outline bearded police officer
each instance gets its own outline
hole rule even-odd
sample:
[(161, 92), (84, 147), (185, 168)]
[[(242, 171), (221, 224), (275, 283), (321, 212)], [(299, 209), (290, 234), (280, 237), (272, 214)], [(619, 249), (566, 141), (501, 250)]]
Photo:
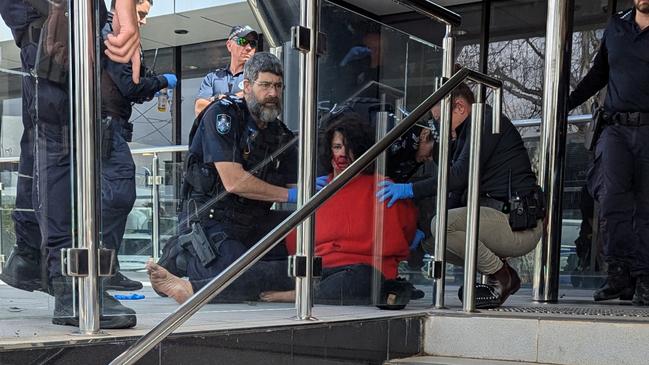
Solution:
[[(148, 263), (148, 269), (154, 289), (181, 302), (226, 268), (289, 214), (270, 209), (273, 202), (296, 202), (297, 188), (286, 188), (289, 183), (295, 183), (297, 176), (297, 160), (296, 137), (278, 118), (281, 111), (281, 96), (283, 88), (283, 72), (280, 60), (268, 53), (257, 53), (246, 62), (244, 70), (244, 100), (229, 97), (216, 100), (201, 113), (190, 134), (190, 143), (183, 189), (184, 201), (180, 221), (180, 239), (165, 246), (159, 265)], [(255, 300), (261, 291), (261, 281), (270, 279), (263, 275), (248, 275), (241, 277), (219, 297), (227, 296), (233, 300)], [(266, 255), (265, 260), (285, 263), (287, 255), (285, 245), (281, 244)], [(188, 276), (190, 281), (173, 281), (179, 276)], [(287, 281), (286, 270), (278, 270), (283, 276), (282, 280)]]
[(607, 27), (591, 69), (570, 95), (568, 108), (573, 109), (584, 102), (602, 88), (607, 85), (607, 94), (602, 113), (598, 113), (604, 126), (595, 147), (595, 160), (587, 181), (589, 191), (599, 204), (599, 221), (604, 247), (604, 253), (608, 275), (606, 283), (593, 294), (596, 301), (619, 298), (625, 300), (633, 299), (634, 305), (649, 305), (649, 87), (649, 0), (634, 0), (634, 8), (613, 16)]

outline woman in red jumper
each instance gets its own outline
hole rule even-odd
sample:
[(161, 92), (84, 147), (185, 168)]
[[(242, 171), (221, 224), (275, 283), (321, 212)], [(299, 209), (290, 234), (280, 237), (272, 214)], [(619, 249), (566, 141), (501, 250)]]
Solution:
[[(376, 202), (376, 184), (385, 177), (375, 175), (373, 165), (352, 180), (318, 209), (315, 216), (315, 254), (323, 259), (323, 271), (319, 282), (314, 286), (316, 303), (354, 305), (371, 303), (373, 277), (380, 276), (382, 281), (396, 279), (398, 262), (406, 259), (409, 253), (409, 245), (415, 233), (417, 212), (412, 201), (402, 200), (389, 209), (385, 209), (385, 205)], [(373, 143), (372, 133), (367, 124), (356, 113), (343, 113), (327, 128), (320, 144), (322, 151), (320, 155), (321, 163), (328, 168), (327, 183), (338, 175), (359, 156), (363, 154)], [(261, 294), (261, 299), (267, 301), (294, 301), (295, 291), (269, 291)], [(290, 253), (295, 251), (296, 237), (294, 233), (287, 237), (286, 243)], [(383, 218), (376, 229), (377, 214)], [(381, 237), (375, 237), (378, 231)]]

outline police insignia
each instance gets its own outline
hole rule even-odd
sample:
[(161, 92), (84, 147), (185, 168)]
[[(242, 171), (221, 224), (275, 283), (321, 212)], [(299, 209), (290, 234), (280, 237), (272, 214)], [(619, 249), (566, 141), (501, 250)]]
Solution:
[(229, 133), (231, 126), (231, 118), (229, 115), (225, 114), (218, 114), (216, 118), (216, 128), (218, 132), (219, 133), (223, 135)]
[(238, 85), (238, 88), (241, 90), (245, 89), (244, 88), (244, 82), (245, 81), (241, 80)]

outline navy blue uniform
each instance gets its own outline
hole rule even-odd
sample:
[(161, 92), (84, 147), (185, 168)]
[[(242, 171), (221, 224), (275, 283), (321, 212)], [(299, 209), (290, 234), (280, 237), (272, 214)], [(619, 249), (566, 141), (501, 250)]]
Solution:
[(214, 96), (225, 95), (233, 95), (243, 90), (243, 71), (233, 75), (228, 67), (222, 67), (206, 75), (202, 82), (196, 99), (209, 99)]
[[(102, 62), (101, 97), (103, 123), (109, 123), (103, 133), (108, 133), (112, 138), (111, 145), (101, 147), (110, 147), (111, 151), (102, 161), (102, 242), (105, 247), (119, 252), (126, 225), (128, 215), (132, 209), (136, 198), (135, 175), (135, 166), (130, 149), (127, 143), (132, 141), (133, 126), (129, 121), (132, 111), (132, 103), (140, 103), (152, 99), (155, 93), (168, 86), (167, 80), (163, 76), (151, 77), (141, 77), (139, 84), (135, 84), (132, 79), (132, 67), (131, 63), (123, 64), (117, 63), (104, 56)], [(111, 21), (113, 16), (109, 13), (108, 22), (102, 31), (104, 35), (112, 32)]]
[[(244, 101), (238, 99), (223, 99), (207, 107), (189, 147), (189, 165), (185, 182), (190, 187), (185, 208), (180, 216), (181, 232), (187, 232), (186, 221), (196, 218), (196, 212), (205, 212), (198, 215), (206, 235), (213, 244), (218, 247), (218, 257), (211, 265), (203, 266), (196, 256), (192, 255), (187, 266), (187, 275), (195, 291), (199, 289), (239, 257), (269, 231), (280, 223), (290, 213), (270, 209), (273, 202), (258, 201), (227, 193), (219, 179), (213, 163), (220, 162), (232, 162), (241, 164), (244, 169), (260, 179), (277, 186), (285, 186), (297, 181), (297, 150), (293, 133), (280, 120), (268, 124), (266, 128), (260, 129), (248, 111)], [(284, 244), (280, 244), (267, 254), (264, 261), (258, 263), (217, 298), (217, 300), (241, 300), (256, 299), (261, 291), (270, 289), (279, 290), (290, 290), (292, 284), (286, 274), (286, 262), (287, 252)]]
[(608, 24), (592, 68), (570, 95), (569, 107), (574, 108), (582, 103), (604, 86), (608, 86), (606, 101), (604, 107), (610, 117), (596, 144), (594, 165), (588, 175), (588, 187), (590, 192), (599, 203), (600, 229), (604, 244), (604, 253), (609, 263), (624, 262), (635, 276), (649, 275), (649, 113), (649, 57), (649, 30), (640, 30), (635, 21), (635, 9), (613, 16)]
[[(32, 196), (34, 165), (34, 150), (35, 128), (30, 112), (30, 97), (27, 93), (31, 81), (29, 77), (22, 77), (22, 114), (23, 132), (20, 143), (21, 148), (16, 195), (15, 209), (12, 213), (12, 219), (15, 225), (16, 241), (17, 247), (39, 251), (41, 240), (39, 225), (33, 209), (36, 196)], [(11, 30), (17, 45), (21, 48), (20, 54), (21, 60), (21, 70), (26, 73), (30, 72), (34, 65), (36, 50), (36, 44), (27, 42), (21, 47), (23, 37), (28, 37), (28, 25), (42, 17), (39, 13), (22, 2), (6, 1), (0, 2), (0, 13), (5, 23)]]
[[(60, 273), (60, 249), (72, 246), (72, 221), (70, 176), (69, 97), (66, 83), (53, 82), (44, 77), (35, 78), (30, 76), (23, 76), (23, 120), (24, 130), (21, 142), (21, 160), (19, 171), (22, 175), (17, 188), (17, 208), (29, 209), (34, 207), (35, 217), (28, 212), (22, 211), (15, 212), (13, 216), (16, 223), (17, 245), (28, 244), (32, 249), (40, 248), (39, 231), (47, 250), (49, 275), (56, 275)], [(36, 66), (37, 42), (40, 30), (29, 26), (43, 20), (46, 15), (38, 12), (35, 8), (22, 1), (1, 1), (0, 12), (4, 21), (11, 29), (16, 43), (21, 49), (21, 62), (23, 71), (31, 71)], [(41, 9), (48, 9), (48, 2), (42, 1)]]

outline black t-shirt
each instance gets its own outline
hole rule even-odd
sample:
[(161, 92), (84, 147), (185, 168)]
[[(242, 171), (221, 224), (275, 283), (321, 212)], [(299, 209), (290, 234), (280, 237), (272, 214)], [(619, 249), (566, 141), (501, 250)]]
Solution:
[[(488, 106), (485, 110), (485, 121), (481, 143), (480, 170), (480, 196), (488, 196), (503, 201), (507, 201), (509, 197), (509, 178), (511, 174), (511, 188), (512, 194), (524, 195), (532, 191), (537, 185), (536, 176), (532, 170), (528, 154), (518, 131), (506, 117), (502, 116), (500, 134), (492, 134), (492, 110)], [(456, 130), (457, 138), (451, 145), (451, 158), (448, 179), (448, 191), (457, 196), (463, 196), (468, 187), (469, 165), (471, 153), (470, 139), (471, 121), (471, 115)], [(413, 191), (416, 198), (435, 195), (437, 186), (437, 175), (428, 179), (413, 183)]]

